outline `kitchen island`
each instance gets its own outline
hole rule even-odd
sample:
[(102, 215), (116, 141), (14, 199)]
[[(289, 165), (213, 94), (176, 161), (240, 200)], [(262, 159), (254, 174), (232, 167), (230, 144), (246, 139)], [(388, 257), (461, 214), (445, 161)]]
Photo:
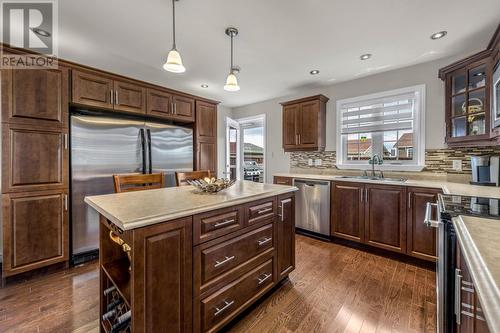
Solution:
[(295, 266), (295, 229), (294, 224), (295, 187), (239, 181), (234, 186), (216, 194), (202, 194), (190, 186), (104, 195), (85, 198), (85, 202), (100, 213), (100, 300), (101, 330), (107, 332), (114, 326), (119, 325), (119, 318), (128, 322), (133, 332), (216, 332), (288, 276)]

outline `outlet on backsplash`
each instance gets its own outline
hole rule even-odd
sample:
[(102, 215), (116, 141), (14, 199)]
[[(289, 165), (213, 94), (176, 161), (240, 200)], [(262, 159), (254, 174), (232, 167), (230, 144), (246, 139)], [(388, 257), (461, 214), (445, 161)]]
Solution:
[(314, 164), (314, 166), (321, 166), (322, 164), (322, 160), (320, 159), (315, 159)]
[(453, 166), (453, 170), (456, 171), (462, 171), (462, 160), (452, 160)]

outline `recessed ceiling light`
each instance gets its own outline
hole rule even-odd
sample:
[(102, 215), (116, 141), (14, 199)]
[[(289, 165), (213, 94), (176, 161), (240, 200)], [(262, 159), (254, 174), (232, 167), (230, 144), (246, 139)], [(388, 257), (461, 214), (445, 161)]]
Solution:
[(204, 88), (208, 88), (208, 85), (206, 84), (202, 84), (201, 87)]
[(38, 28), (32, 28), (32, 31), (37, 34), (43, 37), (50, 37), (51, 35), (50, 33), (45, 30)]
[(430, 37), (432, 40), (436, 40), (442, 38), (447, 35), (447, 31), (441, 31), (436, 33), (435, 33), (430, 36)]
[(320, 73), (320, 71), (318, 70), (311, 70), (310, 73), (312, 75), (316, 75)]
[(479, 77), (484, 75), (486, 73), (482, 72), (477, 72), (479, 73), (475, 73), (473, 76)]
[(360, 56), (360, 59), (363, 60), (367, 60), (371, 58), (372, 56), (372, 54), (366, 53), (368, 54), (364, 54)]

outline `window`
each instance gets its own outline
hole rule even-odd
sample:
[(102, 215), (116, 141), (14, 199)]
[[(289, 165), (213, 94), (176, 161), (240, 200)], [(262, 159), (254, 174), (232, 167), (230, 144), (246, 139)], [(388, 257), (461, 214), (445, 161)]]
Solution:
[(425, 165), (425, 134), (424, 130), (425, 118), (425, 84), (411, 87), (346, 99), (337, 101), (337, 167), (344, 169), (350, 168), (355, 169), (365, 169), (369, 167), (368, 160), (376, 154), (384, 158), (384, 164), (376, 168), (385, 170), (420, 171)]

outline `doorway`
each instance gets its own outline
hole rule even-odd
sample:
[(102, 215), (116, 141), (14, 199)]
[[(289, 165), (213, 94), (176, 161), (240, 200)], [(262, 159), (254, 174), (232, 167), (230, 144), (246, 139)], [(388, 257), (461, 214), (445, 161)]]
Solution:
[(244, 118), (235, 120), (227, 118), (226, 166), (227, 166), (226, 174), (227, 178), (239, 180), (242, 179), (256, 182), (265, 183), (265, 177), (265, 115), (260, 115), (252, 117)]

